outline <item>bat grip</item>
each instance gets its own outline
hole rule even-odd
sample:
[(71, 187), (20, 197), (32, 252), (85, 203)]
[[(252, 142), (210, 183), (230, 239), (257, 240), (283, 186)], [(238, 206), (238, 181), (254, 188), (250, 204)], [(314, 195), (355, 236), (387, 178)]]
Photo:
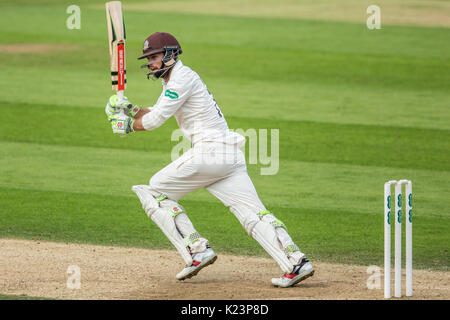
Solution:
[[(119, 90), (121, 91), (117, 91), (118, 100), (120, 101), (124, 99), (124, 90)], [(120, 110), (120, 115), (125, 116), (124, 108)], [(124, 138), (127, 136), (124, 134), (119, 135), (123, 138)]]
[(117, 91), (117, 95), (119, 99), (119, 101), (124, 99), (124, 90), (119, 90), (121, 91)]

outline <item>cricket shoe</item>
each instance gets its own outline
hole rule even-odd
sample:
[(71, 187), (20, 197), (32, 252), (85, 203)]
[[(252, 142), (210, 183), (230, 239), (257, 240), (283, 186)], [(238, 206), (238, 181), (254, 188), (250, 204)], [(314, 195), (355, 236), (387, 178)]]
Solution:
[(282, 287), (284, 288), (293, 286), (298, 283), (310, 277), (314, 274), (314, 270), (311, 264), (307, 258), (303, 258), (300, 264), (296, 265), (291, 273), (286, 273), (280, 278), (272, 278), (272, 284), (275, 286)]
[(208, 246), (207, 249), (200, 253), (193, 254), (192, 257), (193, 263), (189, 266), (185, 268), (179, 273), (175, 276), (179, 280), (183, 280), (188, 279), (196, 275), (199, 271), (205, 267), (214, 263), (217, 259), (217, 257), (213, 250)]

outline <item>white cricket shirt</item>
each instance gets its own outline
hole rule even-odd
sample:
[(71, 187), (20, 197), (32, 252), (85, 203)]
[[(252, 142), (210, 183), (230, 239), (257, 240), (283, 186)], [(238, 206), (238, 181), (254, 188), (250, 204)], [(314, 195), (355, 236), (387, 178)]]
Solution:
[(197, 73), (178, 60), (172, 70), (170, 78), (168, 82), (162, 81), (163, 90), (155, 105), (149, 109), (152, 111), (143, 116), (142, 121), (143, 127), (147, 130), (152, 130), (159, 127), (168, 119), (172, 116), (174, 116), (180, 128), (185, 136), (191, 141), (193, 145), (201, 141), (204, 142), (208, 141), (219, 142), (241, 146), (245, 143), (245, 138), (239, 134), (229, 130), (227, 123), (221, 111), (213, 97), (209, 92), (205, 84)]

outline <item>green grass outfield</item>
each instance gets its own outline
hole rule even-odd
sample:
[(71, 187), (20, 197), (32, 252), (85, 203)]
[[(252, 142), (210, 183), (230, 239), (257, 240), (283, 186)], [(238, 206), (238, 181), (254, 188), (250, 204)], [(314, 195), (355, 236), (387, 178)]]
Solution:
[[(381, 30), (367, 30), (363, 9), (361, 22), (306, 20), (296, 18), (220, 15), (190, 12), (155, 12), (139, 8), (140, 1), (124, 1), (127, 33), (127, 96), (134, 104), (152, 105), (161, 92), (161, 83), (146, 80), (137, 60), (143, 40), (154, 31), (168, 31), (177, 36), (183, 48), (182, 61), (200, 74), (217, 100), (231, 128), (280, 129), (280, 169), (275, 176), (260, 176), (261, 165), (249, 165), (249, 172), (263, 202), (284, 222), (295, 241), (312, 260), (383, 266), (383, 185), (386, 180), (405, 178), (413, 180), (414, 267), (448, 270), (450, 217), (450, 29), (441, 27), (405, 25), (383, 25)], [(130, 188), (135, 184), (145, 184), (154, 173), (170, 162), (170, 151), (177, 144), (169, 139), (177, 126), (173, 118), (154, 132), (132, 134), (124, 139), (113, 135), (104, 113), (105, 103), (111, 94), (104, 1), (77, 1), (81, 8), (81, 30), (67, 30), (66, 25), (68, 1), (1, 1), (0, 88), (0, 237), (32, 239), (153, 248), (172, 248), (170, 243), (144, 213), (137, 198)], [(184, 197), (182, 201), (196, 227), (219, 253), (268, 256), (255, 241), (249, 237), (234, 217), (219, 201), (202, 189)]]
[(41, 297), (35, 297), (24, 295), (10, 295), (0, 294), (0, 300), (56, 300), (56, 299)]

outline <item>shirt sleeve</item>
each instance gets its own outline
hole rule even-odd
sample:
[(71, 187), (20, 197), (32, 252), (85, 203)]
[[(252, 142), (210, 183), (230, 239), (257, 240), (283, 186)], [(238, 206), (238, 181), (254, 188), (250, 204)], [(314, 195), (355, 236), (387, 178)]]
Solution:
[(192, 84), (185, 81), (169, 82), (160, 98), (153, 108), (151, 108), (151, 112), (145, 114), (142, 118), (142, 123), (145, 130), (151, 130), (155, 129), (159, 127), (168, 119), (175, 114), (177, 110), (181, 107), (191, 94), (191, 90)]

